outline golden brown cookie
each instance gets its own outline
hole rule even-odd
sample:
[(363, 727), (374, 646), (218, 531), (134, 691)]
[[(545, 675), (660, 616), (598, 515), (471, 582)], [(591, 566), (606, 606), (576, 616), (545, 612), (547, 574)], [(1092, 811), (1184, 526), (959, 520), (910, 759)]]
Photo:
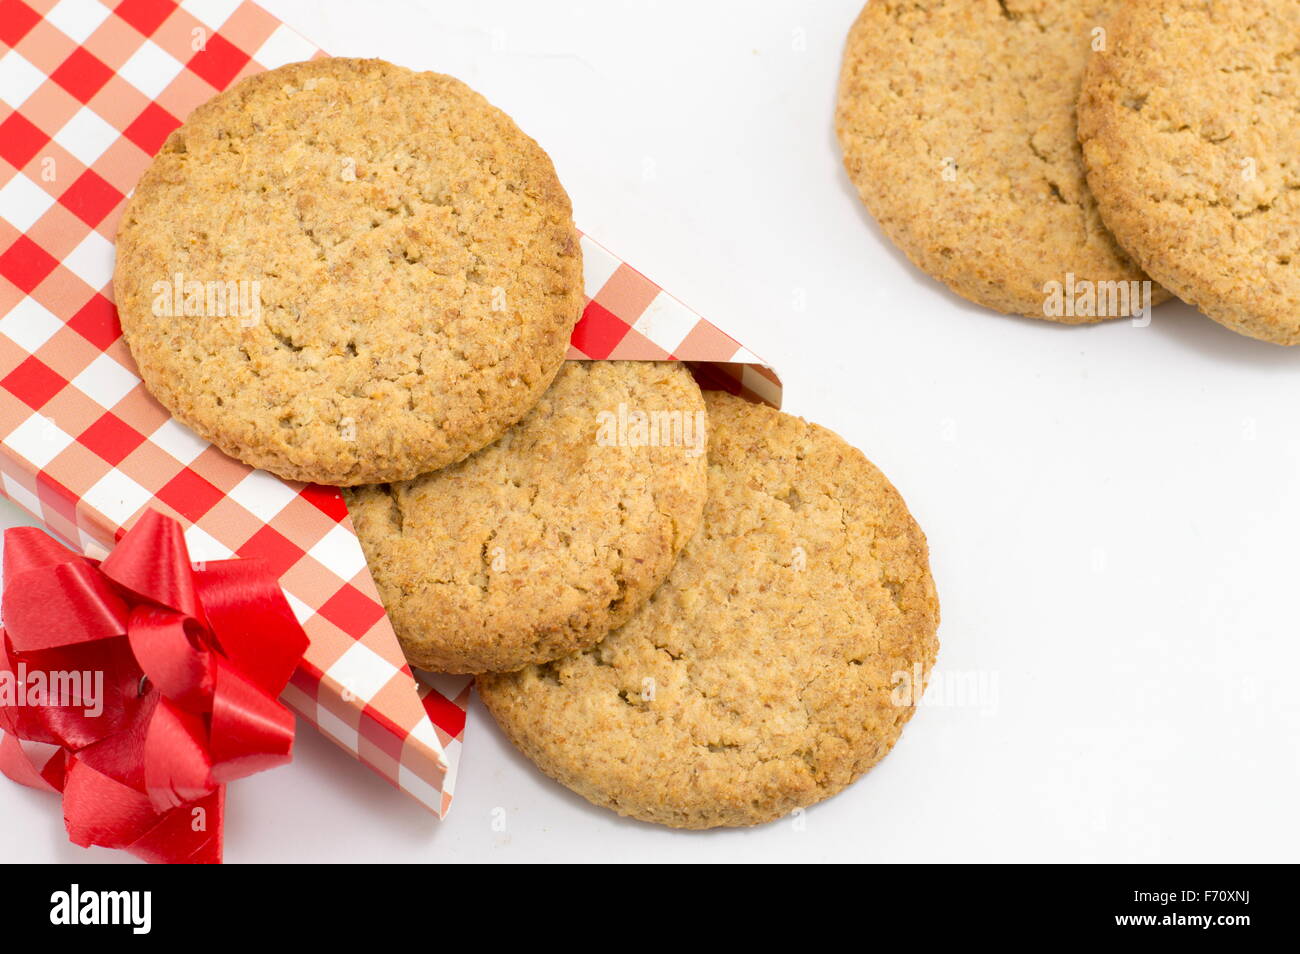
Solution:
[(870, 0), (853, 25), (844, 51), (836, 123), (848, 175), (881, 228), (920, 268), (964, 297), (995, 310), (1066, 323), (1082, 323), (1143, 312), (1144, 307), (1169, 297), (1159, 287), (1097, 283), (1142, 282), (1146, 278), (1109, 235), (1086, 186), (1075, 128), (1075, 104), (1087, 53), (1117, 0)]
[(342, 485), (409, 478), (457, 461), (490, 442), (534, 405), (560, 367), (583, 302), (580, 250), (567, 197), (546, 154), (505, 115), (453, 77), (410, 71), (378, 60), (320, 59), (250, 76), (199, 108), (169, 137), (134, 193), (119, 227), (114, 291), (125, 337), (148, 389), (176, 416), (228, 454), (287, 478)]
[(408, 482), (347, 490), (347, 501), (374, 579), (408, 658), (419, 667), (448, 672), (511, 670), (590, 647), (634, 613), (666, 577), (683, 545), (700, 523), (706, 492), (706, 418), (701, 392), (684, 364), (647, 362), (568, 362), (537, 406), (498, 441), (456, 465)]
[(1279, 344), (1300, 344), (1300, 0), (1135, 0), (1122, 6), (1111, 24), (1108, 48), (1091, 56), (1079, 104), (1079, 130), (1090, 183), (1104, 218), (1119, 241), (1155, 279), (1220, 323), (1240, 333)]
[(482, 697), (506, 735), (546, 773), (596, 804), (639, 819), (686, 829), (763, 823), (833, 795), (874, 765), (891, 749), (909, 716), (937, 650), (938, 601), (928, 566), (927, 542), (898, 493), (863, 455), (826, 429), (716, 391), (705, 393), (710, 417), (709, 492), (702, 526), (683, 551), (667, 580), (632, 619), (593, 648), (548, 664), (476, 680)]

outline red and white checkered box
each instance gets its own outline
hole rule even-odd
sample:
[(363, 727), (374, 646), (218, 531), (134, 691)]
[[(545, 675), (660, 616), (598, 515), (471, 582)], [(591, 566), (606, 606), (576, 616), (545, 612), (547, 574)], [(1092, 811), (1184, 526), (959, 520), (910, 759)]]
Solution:
[[(375, 590), (341, 496), (335, 488), (290, 483), (230, 459), (171, 417), (143, 388), (122, 337), (112, 300), (113, 238), (126, 197), (166, 137), (195, 107), (246, 74), (325, 54), (261, 8), (244, 0), (0, 0), (0, 489), (77, 549), (101, 556), (146, 507), (178, 516), (195, 560), (258, 555), (275, 570), (312, 643), (283, 700), (377, 772), (442, 815), (450, 807), (469, 690), (467, 678), (411, 673)], [(779, 405), (780, 381), (758, 358), (584, 235), (587, 308), (573, 335), (570, 358), (689, 361), (701, 383)]]

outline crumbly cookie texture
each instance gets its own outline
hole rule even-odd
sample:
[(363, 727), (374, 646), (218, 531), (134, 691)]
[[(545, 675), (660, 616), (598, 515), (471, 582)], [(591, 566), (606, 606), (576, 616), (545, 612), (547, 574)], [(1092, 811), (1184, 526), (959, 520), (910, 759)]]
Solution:
[[(848, 175), (886, 235), (919, 267), (963, 297), (998, 311), (1068, 323), (1097, 322), (1096, 308), (1053, 310), (1045, 306), (1049, 283), (1143, 281), (1146, 277), (1106, 230), (1085, 181), (1075, 129), (1075, 103), (1090, 44), (1117, 0), (870, 0), (853, 26), (847, 40), (840, 81), (836, 125)], [(1129, 295), (1116, 310), (1128, 315), (1141, 309)], [(1153, 286), (1151, 304), (1168, 299), (1168, 292)]]
[(928, 565), (927, 542), (896, 490), (865, 457), (829, 430), (719, 392), (705, 392), (710, 418), (709, 495), (702, 524), (666, 580), (636, 616), (592, 649), (547, 664), (476, 680), (484, 701), (508, 737), (546, 773), (596, 804), (639, 819), (682, 828), (750, 825), (767, 821), (834, 795), (875, 764), (892, 747), (913, 710), (909, 687), (917, 693), (936, 656), (939, 607)]
[[(114, 291), (126, 340), (148, 389), (177, 417), (228, 454), (286, 478), (340, 485), (410, 478), (460, 460), (491, 441), (535, 404), (560, 367), (583, 303), (581, 254), (569, 203), (547, 155), (507, 117), (453, 77), (404, 69), (378, 60), (320, 59), (250, 76), (199, 108), (169, 137), (134, 193), (119, 226)], [(198, 297), (172, 295), (176, 283), (197, 283)]]
[(1134, 0), (1121, 8), (1112, 22), (1108, 47), (1090, 58), (1079, 104), (1079, 128), (1089, 181), (1108, 225), (1121, 243), (1153, 277), (1216, 321), (1242, 334), (1285, 345), (1300, 343), (1300, 2), (1296, 0)]
[(455, 465), (411, 481), (346, 491), (348, 505), (375, 581), (408, 659), (418, 667), (447, 672), (510, 670), (588, 648), (631, 616), (668, 574), (680, 550), (701, 522), (707, 486), (707, 427), (701, 391), (684, 365), (667, 362), (568, 362), (537, 406), (495, 443)]

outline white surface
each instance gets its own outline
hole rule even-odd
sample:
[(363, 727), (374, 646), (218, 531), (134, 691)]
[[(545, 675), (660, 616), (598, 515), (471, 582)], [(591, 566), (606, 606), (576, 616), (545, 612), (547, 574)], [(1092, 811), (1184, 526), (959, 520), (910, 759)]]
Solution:
[[(1079, 330), (995, 315), (962, 302), (910, 267), (863, 213), (840, 169), (831, 123), (839, 50), (858, 0), (806, 2), (367, 2), (363, 16), (349, 0), (267, 0), (273, 11), (334, 54), (372, 55), (460, 76), (514, 116), (553, 155), (582, 227), (778, 367), (786, 383), (786, 409), (830, 426), (867, 452), (901, 489), (929, 537), (944, 616), (938, 685), (955, 673), (985, 687), (975, 704), (922, 707), (893, 754), (848, 792), (792, 820), (745, 832), (676, 833), (618, 819), (559, 788), (514, 754), (475, 703), (453, 813), (441, 824), (305, 727), (295, 764), (232, 786), (226, 851), (230, 861), (815, 860), (1295, 860), (1300, 840), (1293, 813), (1300, 774), (1296, 592), (1300, 486), (1300, 354), (1240, 338), (1179, 304), (1160, 308), (1147, 329), (1123, 321)], [(65, 845), (54, 799), (0, 783), (0, 858), (7, 860), (117, 860), (119, 854)]]

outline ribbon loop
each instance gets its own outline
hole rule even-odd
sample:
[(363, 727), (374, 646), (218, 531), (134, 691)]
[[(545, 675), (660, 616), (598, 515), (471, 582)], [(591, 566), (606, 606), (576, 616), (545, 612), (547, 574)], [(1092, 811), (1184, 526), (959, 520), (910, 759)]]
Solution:
[[(254, 558), (208, 562), (195, 573), (196, 587), (210, 627), (227, 660), (270, 695), (277, 696), (295, 672), (306, 649), (308, 642), (282, 591), (262, 560)], [(270, 642), (264, 637), (267, 632), (283, 633), (283, 638)]]
[(286, 763), (290, 760), (296, 722), (291, 712), (238, 669), (219, 659), (217, 663), (216, 689), (212, 719), (212, 744), (213, 772), (220, 781), (226, 782)]
[(190, 618), (171, 610), (142, 604), (132, 610), (128, 627), (128, 637), (131, 649), (145, 676), (164, 695), (186, 710), (199, 713), (211, 710), (213, 688), (211, 655), (203, 642), (200, 628)]
[(125, 603), (105, 578), (89, 560), (76, 560), (34, 568), (17, 568), (13, 576), (9, 575), (9, 560), (6, 552), (5, 590), (2, 600), (3, 614), (14, 651), (29, 652), (91, 642), (122, 635), (126, 632), (128, 611)]
[(135, 596), (198, 620), (202, 619), (193, 573), (182, 529), (176, 521), (150, 509), (144, 513), (99, 567), (104, 575)]

